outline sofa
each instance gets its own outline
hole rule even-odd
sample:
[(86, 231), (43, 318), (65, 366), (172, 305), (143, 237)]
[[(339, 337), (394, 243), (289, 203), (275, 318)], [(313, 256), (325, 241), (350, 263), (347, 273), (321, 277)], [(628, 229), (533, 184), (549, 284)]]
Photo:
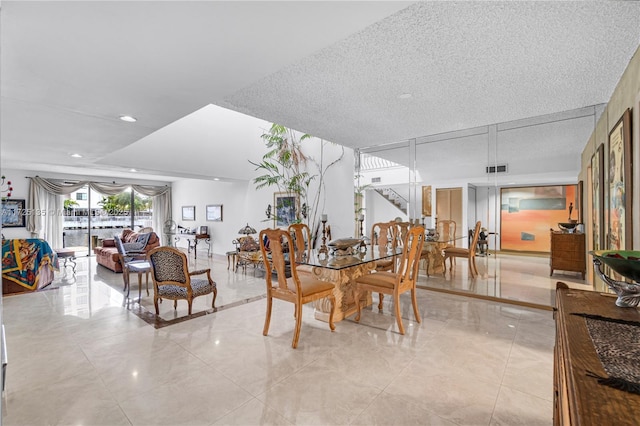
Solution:
[[(102, 240), (102, 246), (96, 246), (94, 249), (97, 263), (117, 273), (122, 272), (122, 266), (120, 262), (118, 251), (115, 242), (114, 238)], [(133, 231), (129, 229), (124, 229), (122, 233), (119, 237), (126, 247), (130, 244), (132, 245), (139, 241), (146, 240), (146, 245), (140, 248), (146, 252), (147, 252), (161, 244), (158, 235), (154, 232), (150, 232), (148, 237), (138, 232)]]

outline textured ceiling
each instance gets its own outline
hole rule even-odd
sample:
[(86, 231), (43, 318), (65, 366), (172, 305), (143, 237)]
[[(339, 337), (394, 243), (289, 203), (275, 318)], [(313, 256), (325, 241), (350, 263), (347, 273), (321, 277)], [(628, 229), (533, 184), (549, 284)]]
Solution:
[[(363, 147), (568, 110), (606, 102), (640, 40), (640, 3), (582, 2), (421, 2), (405, 9), (301, 60), (226, 98), (230, 105), (246, 113), (286, 124), (340, 144)], [(397, 97), (404, 93), (413, 94), (408, 100)]]
[[(20, 2), (3, 0), (0, 11), (0, 143), (2, 167), (110, 176), (127, 174), (128, 166), (144, 170), (135, 177), (170, 180), (181, 177), (248, 179), (247, 158), (266, 123), (274, 121), (346, 146), (364, 147), (606, 103), (640, 41), (640, 2), (301, 2)], [(117, 120), (119, 114), (135, 115), (139, 120), (134, 125)], [(232, 117), (215, 105), (248, 114)], [(69, 157), (74, 151), (86, 155), (80, 161)], [(405, 92), (413, 95), (407, 99), (397, 97)]]

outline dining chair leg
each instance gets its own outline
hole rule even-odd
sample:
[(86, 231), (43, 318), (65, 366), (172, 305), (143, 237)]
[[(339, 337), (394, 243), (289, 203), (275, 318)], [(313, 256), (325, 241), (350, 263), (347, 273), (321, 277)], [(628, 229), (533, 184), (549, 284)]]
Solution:
[(360, 299), (362, 296), (362, 292), (358, 289), (356, 287), (355, 294), (355, 298), (357, 313), (355, 319), (356, 322), (359, 322), (361, 314), (361, 310)]
[(213, 291), (213, 297), (212, 304), (212, 308), (215, 309), (215, 303), (217, 296), (217, 288), (214, 288)]
[(328, 297), (330, 301), (331, 305), (331, 310), (329, 316), (329, 326), (331, 330), (332, 331), (336, 330), (335, 329), (334, 321), (333, 321), (335, 309), (335, 297), (336, 296), (332, 295)]
[(188, 303), (188, 315), (191, 315), (192, 313), (192, 301), (191, 299), (187, 301)]
[(174, 310), (177, 310), (177, 300), (178, 299), (174, 300)]
[(379, 301), (378, 308), (380, 311), (383, 310), (383, 303), (384, 295), (383, 293), (379, 293)]
[(402, 321), (401, 314), (399, 296), (400, 295), (396, 293), (394, 296), (395, 312), (395, 313), (400, 334), (404, 336), (405, 332)]
[(265, 322), (263, 330), (263, 336), (267, 336), (270, 324), (270, 320), (272, 308), (272, 299), (269, 295), (267, 298), (267, 308), (266, 313)]
[(296, 306), (296, 323), (292, 344), (292, 348), (297, 348), (298, 340), (299, 340), (302, 318), (302, 303), (297, 303)]
[(476, 276), (477, 272), (475, 269), (474, 259), (470, 257), (469, 262), (469, 269), (471, 277), (472, 278), (474, 278)]
[(159, 310), (158, 301), (159, 299), (156, 295), (154, 298), (154, 303), (155, 307), (156, 315), (159, 315)]
[(411, 291), (411, 295), (413, 308), (415, 317), (417, 322), (421, 324), (421, 321), (419, 313), (417, 301), (416, 290), (414, 287)]

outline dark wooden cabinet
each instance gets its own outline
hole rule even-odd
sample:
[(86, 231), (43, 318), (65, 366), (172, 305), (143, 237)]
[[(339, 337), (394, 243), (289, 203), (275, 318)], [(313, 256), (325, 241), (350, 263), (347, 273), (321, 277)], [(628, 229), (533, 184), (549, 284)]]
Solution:
[(585, 237), (585, 233), (571, 233), (556, 231), (551, 231), (551, 236), (550, 271), (550, 275), (553, 275), (554, 270), (560, 270), (577, 272), (581, 273), (583, 281), (585, 279), (586, 267), (586, 260)]
[(640, 310), (633, 308), (620, 308), (615, 305), (616, 298), (596, 292), (570, 289), (564, 283), (558, 283), (556, 294), (556, 340), (554, 352), (554, 425), (640, 425), (640, 395), (623, 391), (598, 383), (597, 379), (587, 374), (591, 372), (602, 377), (607, 376), (601, 363), (588, 331), (585, 318), (574, 314), (590, 314), (610, 318), (640, 322)]

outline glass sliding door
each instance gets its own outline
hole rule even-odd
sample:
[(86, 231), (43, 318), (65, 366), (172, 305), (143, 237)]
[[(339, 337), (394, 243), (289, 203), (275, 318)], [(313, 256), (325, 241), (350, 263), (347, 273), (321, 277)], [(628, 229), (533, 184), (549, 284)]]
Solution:
[(85, 256), (89, 254), (89, 218), (90, 214), (89, 187), (86, 186), (64, 197), (63, 206), (64, 206), (63, 223), (63, 247), (72, 249), (76, 252), (76, 256)]
[(123, 229), (138, 230), (152, 226), (153, 212), (151, 198), (134, 192), (130, 189), (115, 195), (104, 195), (86, 186), (65, 197), (64, 204), (65, 209), (63, 223), (63, 242), (65, 247), (74, 249), (77, 256), (92, 255), (94, 247), (101, 245), (104, 238), (111, 238), (121, 234)]
[(133, 201), (134, 227), (133, 229), (137, 231), (141, 229), (153, 227), (153, 217), (152, 198), (133, 191)]

